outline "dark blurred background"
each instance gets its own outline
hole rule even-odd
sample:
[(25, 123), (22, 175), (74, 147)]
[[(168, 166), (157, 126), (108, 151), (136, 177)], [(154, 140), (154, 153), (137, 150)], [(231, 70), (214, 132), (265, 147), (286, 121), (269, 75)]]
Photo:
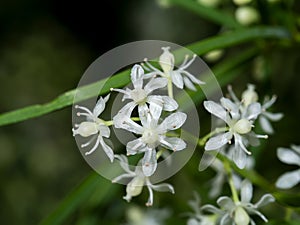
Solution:
[[(1, 0), (0, 8), (0, 113), (35, 104), (48, 102), (65, 91), (76, 88), (78, 82), (84, 71), (98, 56), (119, 45), (138, 40), (155, 39), (168, 41), (183, 45), (195, 42), (218, 33), (220, 27), (204, 21), (199, 17), (177, 7), (162, 8), (154, 1), (143, 0), (111, 1), (76, 1)], [(51, 212), (71, 189), (82, 181), (91, 171), (79, 153), (71, 132), (71, 107), (34, 119), (0, 128), (0, 172), (1, 176), (0, 193), (0, 212), (1, 224), (36, 224)], [(298, 126), (300, 109), (299, 78), (300, 66), (299, 47), (285, 49), (273, 49), (263, 55), (263, 68), (258, 76), (267, 76), (262, 81), (253, 75), (251, 68), (235, 82), (237, 93), (241, 93), (248, 82), (258, 84), (258, 93), (265, 94), (275, 93), (280, 97), (274, 110), (284, 112), (286, 118), (274, 125), (278, 133), (270, 142), (269, 149), (272, 153), (259, 168), (270, 178), (273, 173), (276, 177), (282, 173), (266, 167), (266, 162), (274, 161), (281, 167), (274, 153), (277, 146), (287, 146), (291, 143), (300, 144)], [(206, 179), (208, 175), (200, 175), (196, 170), (198, 161), (194, 160), (191, 165), (174, 180), (178, 193), (195, 189), (195, 180), (202, 176)], [(192, 195), (180, 194), (178, 202), (184, 209), (187, 199)], [(121, 197), (124, 193), (123, 189), (113, 202), (126, 206)], [(183, 189), (181, 182), (186, 182), (187, 186)], [(194, 173), (187, 177), (183, 175), (190, 172)], [(121, 215), (124, 210), (116, 210)], [(106, 217), (99, 212), (100, 218)], [(169, 205), (161, 202), (161, 206)], [(119, 224), (116, 220), (113, 224)]]

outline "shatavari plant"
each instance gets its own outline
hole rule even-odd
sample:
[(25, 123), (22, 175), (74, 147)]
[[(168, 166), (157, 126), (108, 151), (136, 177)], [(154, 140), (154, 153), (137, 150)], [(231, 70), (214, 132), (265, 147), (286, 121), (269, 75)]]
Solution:
[[(95, 80), (63, 94), (47, 104), (30, 106), (0, 115), (0, 125), (8, 125), (44, 115), (73, 105), (73, 122), (72, 133), (84, 158), (98, 174), (93, 172), (67, 195), (52, 213), (40, 222), (41, 225), (76, 224), (124, 224), (137, 225), (182, 224), (193, 225), (234, 224), (238, 225), (257, 224), (300, 224), (300, 147), (295, 139), (292, 143), (274, 141), (282, 135), (287, 135), (297, 129), (278, 129), (278, 123), (284, 123), (286, 108), (276, 106), (277, 100), (281, 101), (281, 97), (276, 88), (269, 90), (273, 79), (283, 80), (284, 73), (279, 77), (277, 73), (278, 65), (270, 59), (274, 55), (284, 54), (282, 61), (289, 57), (288, 52), (299, 48), (299, 15), (294, 9), (295, 1), (274, 1), (235, 0), (231, 1), (205, 0), (158, 0), (157, 3), (163, 8), (178, 7), (189, 11), (218, 26), (217, 34), (181, 48), (176, 49), (164, 42), (150, 49), (160, 54), (144, 55), (127, 64), (126, 68)], [(196, 64), (202, 61), (201, 56), (211, 67), (212, 72), (199, 70)], [(190, 110), (194, 107), (199, 117), (194, 117)], [(195, 127), (190, 128), (191, 124), (198, 124), (200, 120), (201, 127)], [(110, 65), (101, 64), (99, 68)], [(139, 48), (143, 47), (140, 41)]]

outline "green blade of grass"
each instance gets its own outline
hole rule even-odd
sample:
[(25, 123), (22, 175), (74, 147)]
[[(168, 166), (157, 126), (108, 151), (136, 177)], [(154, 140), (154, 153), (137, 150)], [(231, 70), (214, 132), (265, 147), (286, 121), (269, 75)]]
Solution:
[[(187, 46), (191, 50), (197, 54), (200, 55), (215, 49), (225, 48), (258, 39), (267, 38), (281, 39), (290, 37), (287, 31), (281, 28), (255, 27), (257, 28), (252, 28), (228, 33), (203, 40)], [(45, 104), (34, 105), (4, 113), (0, 115), (0, 126), (16, 123), (43, 115), (68, 106), (72, 105), (76, 90), (74, 89), (59, 96), (52, 101)], [(82, 94), (82, 98), (77, 100), (84, 100), (98, 95), (102, 95), (108, 92), (110, 87), (120, 87), (126, 85), (129, 81), (129, 71), (125, 71), (115, 75), (106, 81), (101, 80), (101, 81), (81, 87), (80, 90)], [(104, 87), (99, 94), (98, 88), (100, 83), (103, 84), (105, 83)]]
[(226, 27), (229, 28), (240, 28), (241, 26), (235, 19), (233, 16), (228, 13), (224, 13), (224, 12), (212, 7), (207, 7), (201, 4), (196, 1), (190, 0), (168, 0), (174, 5), (190, 11), (198, 15), (207, 20)]

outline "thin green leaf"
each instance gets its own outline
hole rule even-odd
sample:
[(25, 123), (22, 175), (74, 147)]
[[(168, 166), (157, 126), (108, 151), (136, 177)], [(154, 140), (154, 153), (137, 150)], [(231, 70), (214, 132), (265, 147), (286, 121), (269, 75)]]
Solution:
[(77, 187), (67, 196), (51, 214), (40, 223), (40, 225), (56, 225), (63, 224), (66, 219), (85, 203), (90, 196), (98, 190), (101, 189), (101, 192), (97, 192), (98, 194), (97, 199), (103, 199), (108, 193), (111, 194), (115, 192), (116, 188), (112, 188), (111, 183), (100, 176), (94, 172), (90, 175)]
[[(210, 38), (204, 40), (187, 46), (191, 50), (199, 55), (201, 55), (215, 49), (218, 49), (236, 45), (253, 40), (265, 38), (276, 38), (280, 39), (289, 37), (287, 31), (281, 28), (276, 28), (259, 27), (231, 32), (218, 36)], [(72, 90), (63, 94), (47, 104), (29, 106), (24, 108), (1, 114), (0, 117), (0, 126), (19, 122), (46, 114), (73, 104), (73, 100), (77, 90)], [(104, 81), (102, 80), (98, 82), (79, 88), (81, 93), (81, 97), (78, 101), (87, 99), (98, 95), (102, 95), (108, 92), (110, 87), (120, 87), (126, 85), (129, 81), (129, 71), (124, 71)], [(98, 89), (99, 84), (105, 84), (100, 93)], [(182, 53), (182, 51), (178, 50), (178, 54)]]
[(180, 7), (190, 11), (200, 16), (205, 19), (228, 28), (240, 28), (241, 26), (235, 19), (233, 16), (228, 13), (224, 13), (224, 12), (212, 7), (207, 7), (201, 4), (196, 1), (188, 0), (169, 0), (172, 4)]

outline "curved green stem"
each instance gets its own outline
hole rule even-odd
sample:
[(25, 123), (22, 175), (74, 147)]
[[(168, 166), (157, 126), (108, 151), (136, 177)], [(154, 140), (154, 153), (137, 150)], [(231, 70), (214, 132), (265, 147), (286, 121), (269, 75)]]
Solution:
[(225, 132), (229, 130), (229, 127), (223, 127), (221, 128), (217, 128), (213, 131), (212, 131), (203, 137), (204, 138), (199, 139), (198, 143), (200, 146), (204, 146), (208, 139), (213, 136), (217, 134)]
[(237, 191), (234, 185), (233, 179), (231, 166), (230, 165), (228, 161), (226, 159), (224, 162), (223, 160), (224, 167), (228, 177), (228, 180), (232, 195), (233, 201), (236, 203), (240, 202), (239, 201), (239, 199)]

